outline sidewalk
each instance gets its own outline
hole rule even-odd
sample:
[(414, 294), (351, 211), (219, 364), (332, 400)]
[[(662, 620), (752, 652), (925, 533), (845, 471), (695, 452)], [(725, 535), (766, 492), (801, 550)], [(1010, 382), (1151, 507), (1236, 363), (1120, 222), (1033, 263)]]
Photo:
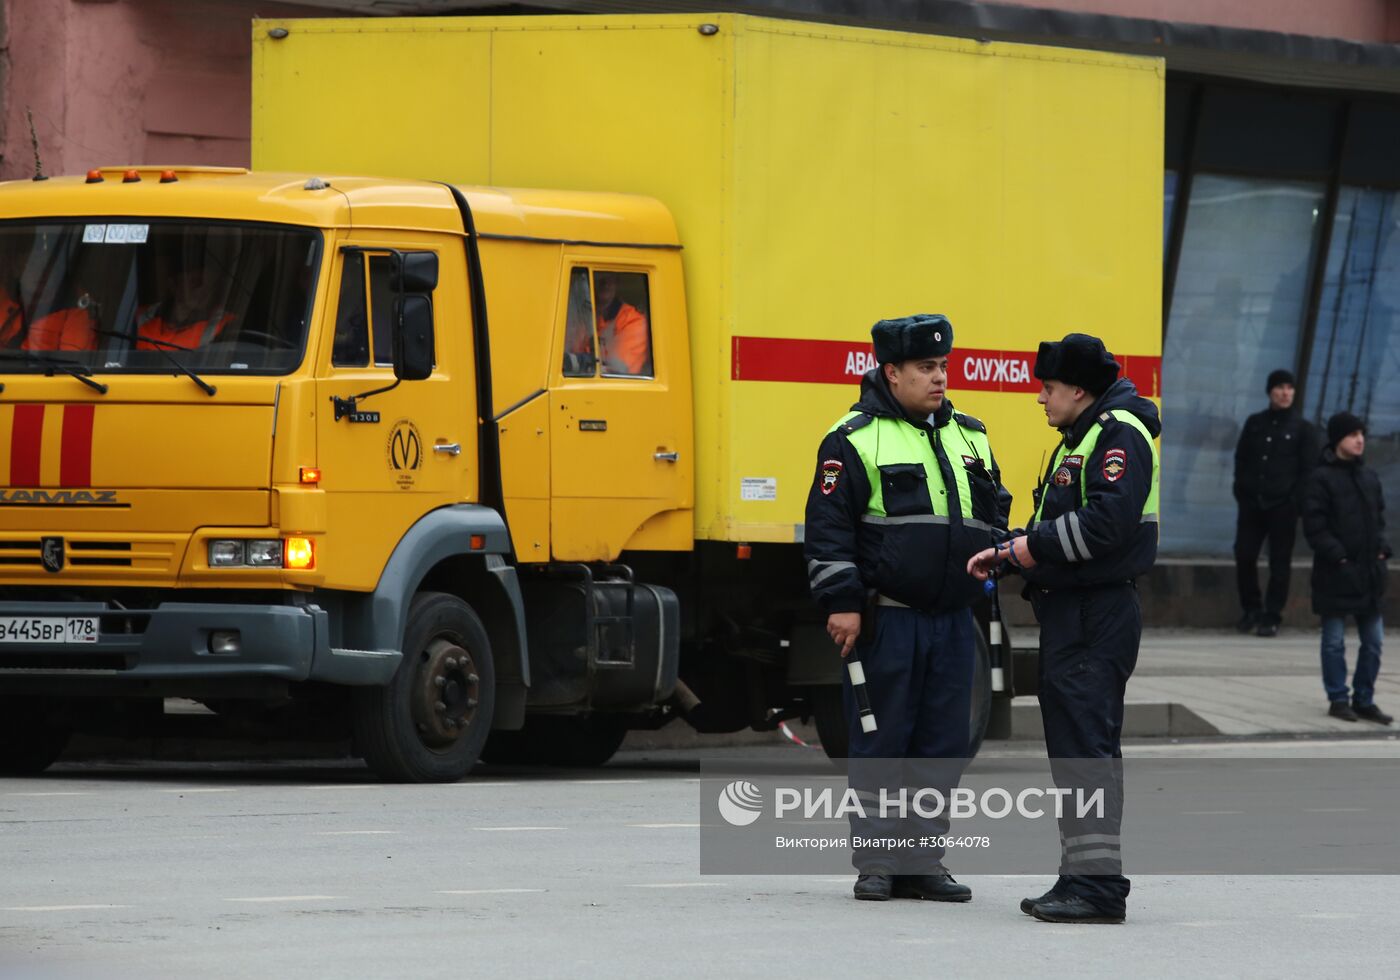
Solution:
[[(1128, 685), (1124, 735), (1130, 738), (1258, 737), (1323, 735), (1378, 736), (1400, 733), (1400, 726), (1380, 726), (1366, 721), (1350, 723), (1329, 717), (1320, 677), (1319, 630), (1291, 629), (1269, 639), (1220, 630), (1148, 627), (1144, 632), (1137, 668)], [(623, 750), (751, 745), (786, 741), (780, 732), (741, 732), (728, 735), (698, 736), (678, 722), (657, 732), (630, 732)], [(1013, 702), (1012, 739), (1042, 739), (1039, 709), (1034, 697), (1019, 697)], [(1387, 668), (1384, 656), (1375, 701), (1387, 711), (1400, 717), (1400, 668)], [(1035, 647), (1035, 627), (1018, 626), (1011, 632), (1017, 648)], [(796, 736), (815, 745), (818, 741), (814, 726), (791, 722), (787, 726)], [(1347, 634), (1348, 678), (1354, 666), (1358, 640), (1353, 627)]]
[[(1277, 637), (1268, 639), (1226, 631), (1157, 628), (1145, 632), (1137, 668), (1127, 688), (1129, 707), (1141, 715), (1147, 705), (1180, 705), (1214, 730), (1196, 734), (1247, 735), (1311, 734), (1362, 734), (1393, 731), (1395, 726), (1380, 726), (1367, 722), (1351, 723), (1327, 717), (1328, 703), (1320, 680), (1320, 630), (1283, 630)], [(1400, 673), (1386, 667), (1384, 652), (1374, 700), (1391, 714), (1400, 713)], [(1346, 636), (1348, 676), (1354, 667), (1358, 643), (1355, 628), (1349, 628)]]

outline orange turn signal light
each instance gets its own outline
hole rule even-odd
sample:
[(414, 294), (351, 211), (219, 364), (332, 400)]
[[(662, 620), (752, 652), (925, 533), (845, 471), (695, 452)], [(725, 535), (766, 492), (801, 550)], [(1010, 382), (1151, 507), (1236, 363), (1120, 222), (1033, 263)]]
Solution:
[(315, 551), (313, 539), (305, 537), (289, 537), (284, 539), (283, 558), (284, 568), (296, 570), (309, 570), (315, 568)]
[(470, 548), (474, 551), (479, 551), (485, 549), (486, 539), (484, 534), (473, 534), (470, 538)]
[(752, 556), (752, 547), (748, 544), (738, 544), (736, 550), (737, 560), (749, 560)]
[(314, 485), (319, 483), (321, 479), (321, 469), (314, 467), (301, 467), (299, 471), (299, 479), (301, 484)]

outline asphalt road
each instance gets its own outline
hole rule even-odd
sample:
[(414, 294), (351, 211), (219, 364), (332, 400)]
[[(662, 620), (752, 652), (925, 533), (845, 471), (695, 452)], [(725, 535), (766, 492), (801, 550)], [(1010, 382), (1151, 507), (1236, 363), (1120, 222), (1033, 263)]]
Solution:
[[(488, 977), (1069, 975), (1073, 976), (1275, 976), (1355, 970), (1388, 977), (1400, 971), (1400, 944), (1394, 931), (1400, 876), (1138, 876), (1123, 926), (1056, 926), (1032, 921), (1016, 909), (1020, 896), (1041, 892), (1051, 877), (968, 876), (976, 897), (965, 907), (913, 902), (859, 903), (850, 900), (851, 876), (703, 876), (699, 874), (698, 752), (626, 754), (604, 769), (583, 773), (484, 772), (458, 785), (384, 786), (349, 764), (66, 764), (35, 780), (0, 780), (0, 977)], [(1194, 757), (1399, 757), (1400, 740), (1363, 740), (1136, 746), (1131, 753)], [(726, 750), (781, 759), (782, 749)]]

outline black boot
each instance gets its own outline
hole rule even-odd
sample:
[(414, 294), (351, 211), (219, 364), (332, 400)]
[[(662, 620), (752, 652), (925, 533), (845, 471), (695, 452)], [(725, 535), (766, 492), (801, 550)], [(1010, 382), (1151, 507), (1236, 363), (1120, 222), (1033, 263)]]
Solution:
[(1358, 715), (1346, 701), (1333, 701), (1330, 705), (1328, 714), (1332, 717), (1340, 719), (1345, 721), (1354, 722), (1358, 720)]
[(1024, 914), (1031, 915), (1034, 905), (1063, 897), (1067, 893), (1063, 889), (1067, 881), (1066, 876), (1060, 875), (1055, 884), (1046, 892), (1037, 898), (1023, 898), (1020, 903), (1020, 909)]
[(1061, 923), (1081, 923), (1116, 924), (1124, 921), (1126, 915), (1122, 912), (1112, 913), (1102, 910), (1079, 896), (1067, 895), (1044, 902), (1037, 903), (1033, 908), (1031, 914), (1041, 921)]
[(1260, 620), (1256, 632), (1256, 636), (1268, 638), (1275, 637), (1278, 633), (1280, 622), (1280, 618), (1273, 614), (1265, 614)]
[(892, 895), (897, 898), (910, 898), (934, 901), (951, 902), (966, 902), (971, 900), (972, 894), (970, 887), (956, 882), (950, 874), (944, 872), (932, 874), (895, 876)]
[(1237, 630), (1241, 633), (1248, 633), (1253, 631), (1259, 624), (1261, 616), (1259, 610), (1246, 610), (1237, 624)]
[(1393, 720), (1392, 716), (1384, 712), (1374, 704), (1368, 705), (1353, 705), (1353, 716), (1384, 725), (1390, 725)]
[(893, 876), (888, 874), (870, 873), (872, 874), (859, 874), (853, 890), (854, 897), (858, 900), (877, 901), (885, 901), (891, 898)]

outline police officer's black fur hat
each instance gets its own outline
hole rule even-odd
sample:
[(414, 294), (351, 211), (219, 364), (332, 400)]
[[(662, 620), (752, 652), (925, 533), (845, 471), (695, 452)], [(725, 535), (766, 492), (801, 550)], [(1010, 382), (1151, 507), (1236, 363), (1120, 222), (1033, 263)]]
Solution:
[(947, 356), (952, 348), (953, 332), (951, 322), (942, 314), (917, 314), (912, 316), (878, 321), (871, 330), (876, 360), (881, 364)]
[(1121, 367), (1106, 350), (1100, 338), (1080, 333), (1069, 333), (1060, 342), (1048, 341), (1040, 343), (1033, 374), (1039, 380), (1055, 380), (1083, 388), (1096, 396), (1102, 394), (1117, 380)]
[(1273, 371), (1267, 376), (1266, 385), (1266, 392), (1271, 392), (1273, 388), (1283, 385), (1296, 386), (1295, 375), (1289, 370), (1280, 368)]

